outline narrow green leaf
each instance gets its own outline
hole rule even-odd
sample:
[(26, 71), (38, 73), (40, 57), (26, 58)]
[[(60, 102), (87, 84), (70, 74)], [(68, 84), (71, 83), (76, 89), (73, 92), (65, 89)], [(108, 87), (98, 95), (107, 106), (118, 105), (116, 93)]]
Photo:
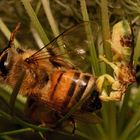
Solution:
[[(100, 70), (98, 62), (97, 54), (94, 42), (93, 41), (93, 36), (92, 31), (90, 25), (90, 24), (86, 27), (87, 37), (89, 41), (90, 42), (91, 42), (89, 46), (88, 46), (90, 50), (90, 54), (91, 60), (92, 70), (93, 74), (98, 76), (99, 74), (100, 76)], [(89, 18), (86, 5), (86, 1), (84, 0), (80, 0), (81, 10), (83, 16), (83, 20), (85, 21), (89, 21)]]
[(14, 108), (16, 100), (18, 94), (23, 81), (26, 73), (24, 69), (23, 72), (22, 70), (19, 78), (17, 81), (12, 93), (10, 99), (10, 103), (9, 103), (11, 108), (11, 112), (13, 115), (14, 111)]
[(49, 43), (49, 40), (40, 23), (35, 13), (35, 12), (32, 7), (29, 0), (21, 0), (21, 1), (23, 4), (31, 20), (34, 27), (37, 31), (40, 37), (45, 45)]
[(137, 38), (136, 43), (136, 44), (134, 52), (134, 62), (136, 66), (138, 64), (138, 60), (140, 56), (140, 30), (139, 28), (138, 34), (136, 40)]
[(24, 129), (14, 130), (4, 132), (0, 132), (0, 136), (9, 135), (15, 134), (19, 134), (24, 132), (33, 131), (33, 129), (29, 128), (22, 128)]
[(42, 3), (45, 13), (50, 25), (54, 35), (56, 37), (60, 34), (57, 23), (56, 22), (53, 16), (52, 11), (50, 5), (50, 1), (48, 0), (41, 0), (42, 2)]

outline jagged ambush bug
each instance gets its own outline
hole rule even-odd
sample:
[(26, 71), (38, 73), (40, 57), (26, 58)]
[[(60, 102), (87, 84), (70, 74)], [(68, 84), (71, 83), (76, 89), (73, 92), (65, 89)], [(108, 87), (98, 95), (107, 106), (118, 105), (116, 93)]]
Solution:
[[(100, 97), (101, 100), (107, 101), (111, 100), (115, 101), (120, 101), (122, 97), (122, 95), (126, 92), (128, 85), (134, 83), (136, 80), (135, 72), (133, 64), (134, 46), (134, 38), (132, 30), (128, 21), (126, 20), (122, 20), (113, 26), (111, 42), (111, 46), (113, 53), (113, 58), (112, 62), (108, 62), (110, 61), (105, 58), (106, 57), (100, 56), (100, 59), (110, 66), (113, 70), (114, 71), (114, 75), (113, 77), (107, 74), (100, 76), (97, 81), (97, 88), (101, 94)], [(112, 89), (110, 93), (107, 93), (103, 87), (105, 80), (107, 80), (111, 86)]]
[[(84, 22), (76, 26), (75, 26), (64, 32), (50, 43), (41, 49), (37, 51), (28, 49), (19, 48), (15, 48), (13, 43), (14, 37), (19, 27), (18, 25), (11, 35), (8, 47), (3, 50), (0, 54), (0, 78), (1, 82), (5, 83), (13, 87), (14, 87), (16, 83), (20, 76), (21, 71), (24, 70), (26, 73), (19, 92), (23, 95), (28, 97), (28, 102), (26, 111), (28, 115), (33, 121), (45, 124), (55, 125), (55, 123), (73, 108), (79, 101), (85, 100), (82, 105), (78, 107), (76, 111), (70, 116), (70, 120), (74, 121), (76, 119), (82, 120), (91, 123), (96, 123), (100, 121), (99, 117), (92, 113), (93, 112), (101, 108), (101, 102), (99, 98), (99, 94), (95, 87), (96, 79), (92, 74), (84, 72), (91, 68), (88, 64), (89, 55), (89, 51), (88, 46), (90, 43), (86, 36), (87, 36), (86, 27), (92, 25), (94, 29), (94, 35), (97, 30), (97, 24), (90, 22)], [(82, 71), (78, 70), (80, 69), (85, 69)]]

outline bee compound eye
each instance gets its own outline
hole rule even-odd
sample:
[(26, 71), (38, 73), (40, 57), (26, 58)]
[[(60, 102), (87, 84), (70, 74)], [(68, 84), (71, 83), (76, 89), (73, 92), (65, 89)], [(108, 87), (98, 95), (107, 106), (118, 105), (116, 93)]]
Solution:
[(1, 73), (5, 75), (6, 74), (8, 73), (8, 67), (9, 63), (8, 58), (8, 53), (5, 53), (1, 55), (0, 58), (0, 69)]

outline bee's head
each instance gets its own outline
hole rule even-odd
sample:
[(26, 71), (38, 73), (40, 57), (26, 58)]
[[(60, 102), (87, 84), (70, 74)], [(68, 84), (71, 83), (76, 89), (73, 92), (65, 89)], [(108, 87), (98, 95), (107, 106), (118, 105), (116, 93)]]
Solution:
[(5, 48), (0, 54), (0, 76), (6, 76), (8, 73), (9, 66), (11, 58), (11, 53), (10, 48)]
[(0, 53), (0, 79), (6, 77), (9, 72), (9, 71), (13, 64), (12, 63), (14, 57), (17, 51), (17, 53), (22, 53), (23, 51), (14, 47), (14, 41), (15, 35), (19, 29), (20, 28), (20, 24), (19, 22), (13, 31), (10, 36), (10, 39), (7, 47), (3, 49)]
[(0, 52), (0, 77), (2, 77), (3, 78), (7, 76), (10, 70), (14, 64), (15, 63), (13, 63), (16, 56), (16, 55), (20, 54), (24, 52), (23, 50), (19, 48), (13, 48), (15, 47), (12, 48), (8, 47), (4, 49)]

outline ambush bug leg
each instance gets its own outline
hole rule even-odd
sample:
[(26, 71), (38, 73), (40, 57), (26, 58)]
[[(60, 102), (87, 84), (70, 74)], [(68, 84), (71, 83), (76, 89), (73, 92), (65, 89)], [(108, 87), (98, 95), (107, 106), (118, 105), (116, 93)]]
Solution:
[(110, 99), (110, 98), (105, 90), (103, 89), (100, 96), (98, 97), (103, 101), (109, 101)]
[(111, 88), (113, 86), (116, 81), (115, 80), (113, 77), (107, 74), (105, 74), (101, 76), (97, 79), (96, 84), (98, 91), (101, 93), (100, 98), (101, 100), (105, 101), (114, 100), (112, 98), (113, 96), (110, 97), (110, 93), (109, 95), (105, 90), (104, 87), (103, 87), (106, 80), (108, 81), (109, 85), (111, 85)]
[(118, 69), (118, 67), (112, 62), (111, 62), (104, 57), (104, 56), (101, 55), (99, 56), (100, 60), (104, 61), (106, 64), (110, 65), (110, 68), (111, 66), (114, 71)]
[(108, 95), (107, 92), (104, 90), (102, 90), (101, 95), (98, 97), (103, 101), (120, 101), (122, 97), (123, 93), (120, 91), (111, 91)]
[(110, 92), (110, 99), (113, 101), (120, 101), (122, 98), (123, 93), (120, 91), (114, 91)]
[(100, 91), (98, 92), (102, 92), (104, 82), (105, 82), (106, 79), (109, 83), (111, 86), (115, 81), (115, 79), (111, 76), (107, 74), (105, 74), (101, 76), (97, 79), (96, 83), (97, 89)]

